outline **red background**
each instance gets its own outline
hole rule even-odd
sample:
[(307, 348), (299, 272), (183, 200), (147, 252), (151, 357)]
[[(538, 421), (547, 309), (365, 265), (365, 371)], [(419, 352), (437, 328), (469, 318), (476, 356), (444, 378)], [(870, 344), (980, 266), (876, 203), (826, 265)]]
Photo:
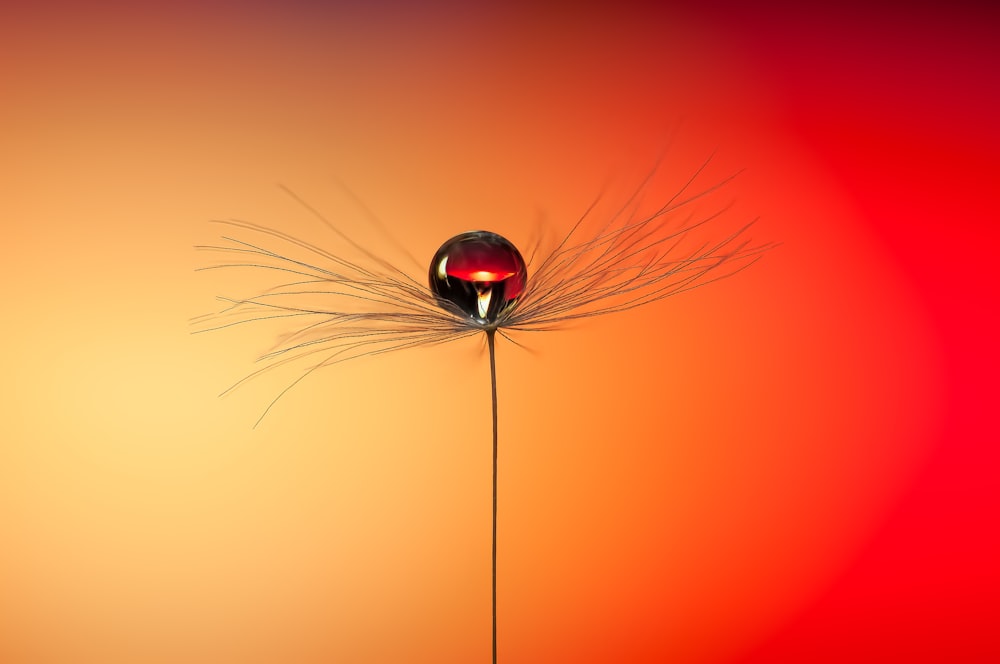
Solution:
[(996, 13), (971, 6), (895, 10), (608, 6), (570, 9), (492, 6), (223, 5), (4, 9), (0, 29), (4, 336), (6, 384), (0, 390), (0, 660), (7, 662), (485, 662), (489, 646), (489, 403), (482, 343), (469, 341), (361, 360), (319, 373), (285, 396), (257, 429), (250, 428), (265, 405), (297, 374), (277, 372), (220, 401), (215, 394), (252, 369), (282, 326), (190, 336), (188, 317), (215, 308), (214, 294), (242, 295), (268, 285), (268, 276), (193, 272), (213, 259), (190, 248), (215, 239), (208, 218), (241, 217), (339, 249), (274, 183), (285, 183), (363, 242), (405, 263), (335, 184), (343, 179), (417, 260), (415, 277), (442, 241), (472, 227), (493, 229), (525, 247), (537, 233), (558, 238), (610, 177), (609, 206), (642, 177), (665, 146), (667, 158), (651, 186), (651, 203), (668, 198), (708, 154), (715, 154), (704, 185), (745, 169), (715, 200), (735, 206), (706, 232), (722, 234), (759, 215), (753, 237), (783, 245), (740, 276), (621, 316), (598, 319), (498, 348), (501, 415), (500, 658), (512, 662), (985, 662), (1000, 659), (996, 380), (997, 116)]

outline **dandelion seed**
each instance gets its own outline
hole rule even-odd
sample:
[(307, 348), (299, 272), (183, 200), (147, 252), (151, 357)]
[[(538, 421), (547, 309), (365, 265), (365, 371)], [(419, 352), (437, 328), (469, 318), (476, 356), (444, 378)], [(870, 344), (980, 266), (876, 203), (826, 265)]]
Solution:
[(497, 662), (497, 508), (498, 410), (495, 343), (497, 334), (509, 341), (511, 332), (551, 330), (571, 321), (631, 309), (729, 277), (757, 261), (774, 243), (754, 244), (745, 236), (753, 221), (713, 242), (698, 241), (695, 233), (723, 215), (725, 207), (697, 216), (692, 205), (725, 185), (731, 178), (701, 190), (691, 191), (706, 162), (671, 198), (650, 213), (641, 213), (641, 201), (655, 169), (590, 237), (582, 238), (584, 224), (596, 210), (596, 199), (553, 250), (535, 263), (538, 247), (532, 248), (527, 263), (513, 243), (500, 235), (484, 230), (465, 232), (446, 241), (431, 260), (426, 285), (353, 240), (292, 192), (288, 192), (361, 257), (355, 261), (272, 228), (237, 220), (215, 222), (233, 230), (217, 245), (198, 247), (227, 255), (230, 261), (203, 269), (236, 268), (275, 272), (281, 283), (247, 298), (219, 298), (228, 305), (219, 312), (195, 320), (200, 332), (283, 318), (298, 325), (258, 360), (265, 365), (239, 381), (223, 394), (278, 367), (304, 361), (306, 365), (298, 377), (280, 391), (263, 412), (257, 424), (288, 391), (317, 370), (351, 359), (485, 334), (489, 355), (492, 404), (493, 475), (492, 564), (492, 662)]

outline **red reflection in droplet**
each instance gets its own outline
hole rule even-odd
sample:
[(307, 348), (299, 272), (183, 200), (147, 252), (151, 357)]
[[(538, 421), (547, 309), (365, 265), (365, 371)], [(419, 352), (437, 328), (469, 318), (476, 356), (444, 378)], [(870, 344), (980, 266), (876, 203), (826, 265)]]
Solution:
[[(519, 276), (525, 269), (521, 256), (512, 245), (478, 238), (458, 243), (449, 250), (446, 269), (448, 275), (467, 281), (482, 282), (501, 282)], [(520, 279), (513, 279), (507, 286), (506, 295), (511, 298), (516, 297), (524, 287)]]

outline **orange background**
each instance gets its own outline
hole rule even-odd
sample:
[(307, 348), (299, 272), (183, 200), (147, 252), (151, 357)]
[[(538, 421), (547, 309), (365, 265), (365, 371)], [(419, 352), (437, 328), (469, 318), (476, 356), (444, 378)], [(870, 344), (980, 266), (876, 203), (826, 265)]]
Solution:
[(246, 218), (322, 244), (336, 241), (273, 184), (285, 183), (372, 249), (389, 248), (335, 183), (345, 181), (408, 251), (427, 260), (445, 238), (471, 228), (489, 228), (524, 246), (538, 233), (563, 234), (610, 176), (627, 190), (671, 144), (652, 190), (665, 199), (710, 152), (716, 155), (705, 183), (747, 169), (720, 197), (736, 205), (713, 230), (724, 233), (759, 215), (753, 237), (784, 244), (740, 276), (630, 313), (584, 323), (499, 346), (500, 436), (499, 654), (502, 662), (980, 662), (1000, 656), (995, 627), (998, 591), (995, 259), (997, 135), (995, 17), (969, 9), (898, 15), (827, 10), (740, 13), (732, 8), (650, 10), (639, 6), (569, 12), (490, 8), (321, 7), (305, 2), (285, 6), (5, 10), (0, 23), (0, 141), (4, 371), (0, 425), (0, 662), (476, 662), (489, 653), (489, 391), (487, 362), (479, 339), (359, 360), (317, 373), (287, 394), (256, 430), (251, 424), (295, 373), (273, 373), (220, 400), (216, 394), (252, 369), (282, 327), (252, 326), (192, 337), (188, 318), (218, 308), (214, 295), (250, 295), (242, 275), (193, 271), (215, 259), (191, 248), (216, 239), (209, 218)]

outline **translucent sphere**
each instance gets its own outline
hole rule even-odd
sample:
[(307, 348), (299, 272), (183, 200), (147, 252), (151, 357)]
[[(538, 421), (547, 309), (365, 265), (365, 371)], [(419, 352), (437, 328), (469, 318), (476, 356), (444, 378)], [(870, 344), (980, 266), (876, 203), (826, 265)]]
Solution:
[(496, 323), (501, 314), (514, 304), (524, 290), (527, 277), (526, 265), (520, 253), (513, 244), (503, 237), (489, 231), (471, 231), (455, 236), (443, 244), (432, 260), (429, 272), (429, 284), (432, 291), (438, 296), (453, 303), (461, 311), (480, 323), (487, 324)]

